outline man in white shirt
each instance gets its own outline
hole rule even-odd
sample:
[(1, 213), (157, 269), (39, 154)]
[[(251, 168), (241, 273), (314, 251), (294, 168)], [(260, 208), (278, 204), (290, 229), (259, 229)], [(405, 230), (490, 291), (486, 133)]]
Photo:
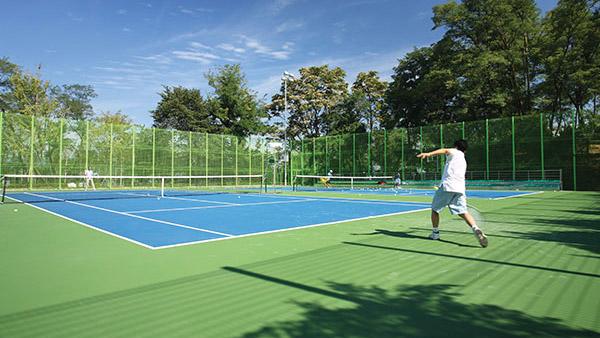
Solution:
[(487, 238), (483, 232), (477, 225), (474, 219), (468, 212), (465, 191), (465, 176), (467, 165), (464, 155), (468, 147), (466, 140), (457, 140), (454, 144), (454, 148), (443, 148), (427, 153), (422, 153), (416, 156), (421, 159), (439, 155), (446, 155), (446, 162), (441, 183), (433, 198), (431, 218), (433, 229), (430, 238), (436, 240), (440, 239), (439, 230), (439, 214), (447, 205), (452, 215), (458, 215), (465, 220), (470, 227), (482, 247), (487, 247), (488, 243)]
[(94, 172), (90, 169), (88, 167), (88, 169), (84, 171), (84, 185), (86, 192), (90, 186), (93, 190), (96, 190), (95, 185), (93, 180), (94, 174)]

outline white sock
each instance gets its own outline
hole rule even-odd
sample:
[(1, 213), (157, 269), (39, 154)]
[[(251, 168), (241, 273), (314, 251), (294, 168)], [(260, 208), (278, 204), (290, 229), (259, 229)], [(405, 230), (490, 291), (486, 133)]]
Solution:
[(433, 228), (433, 232), (435, 233), (439, 233), (439, 228)]
[(477, 225), (473, 225), (475, 226), (472, 226), (472, 231), (474, 232), (478, 230), (480, 230)]

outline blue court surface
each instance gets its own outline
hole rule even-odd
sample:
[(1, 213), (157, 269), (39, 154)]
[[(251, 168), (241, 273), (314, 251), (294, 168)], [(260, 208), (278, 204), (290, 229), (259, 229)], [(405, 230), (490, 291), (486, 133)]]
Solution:
[(424, 203), (333, 198), (320, 198), (266, 194), (209, 194), (159, 198), (146, 196), (134, 191), (111, 191), (104, 197), (100, 191), (97, 198), (89, 192), (53, 192), (31, 193), (27, 192), (11, 193), (8, 197), (31, 205), (37, 208), (151, 249), (157, 249), (190, 244), (321, 225), (419, 211), (430, 207), (430, 203)]
[[(298, 191), (339, 192), (343, 193), (360, 194), (392, 195), (399, 196), (432, 196), (435, 194), (435, 190), (429, 189), (412, 189), (376, 188), (356, 188), (352, 189), (348, 188), (333, 187), (329, 188), (319, 187), (312, 187), (301, 186), (294, 188)], [(471, 198), (490, 199), (503, 199), (540, 193), (541, 192), (521, 191), (511, 191), (489, 190), (471, 190), (467, 189), (467, 197)], [(276, 188), (283, 191), (292, 189), (288, 187)]]

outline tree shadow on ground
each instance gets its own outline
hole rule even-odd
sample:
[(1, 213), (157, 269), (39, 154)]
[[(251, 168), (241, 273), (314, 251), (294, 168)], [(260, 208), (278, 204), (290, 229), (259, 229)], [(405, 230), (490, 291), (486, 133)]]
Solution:
[[(382, 229), (376, 229), (372, 232), (368, 233), (354, 233), (351, 235), (382, 235), (401, 238), (413, 239), (417, 239), (431, 241), (431, 239), (427, 236), (416, 235), (411, 232), (394, 231)], [(438, 241), (443, 243), (452, 244), (457, 246), (464, 247), (479, 248), (479, 246), (464, 244), (440, 238)]]
[(504, 232), (518, 238), (539, 241), (554, 242), (563, 244), (595, 254), (600, 254), (600, 232), (596, 231), (563, 231), (551, 230), (553, 231), (535, 232), (528, 232), (506, 231)]
[(366, 287), (349, 284), (329, 283), (328, 288), (324, 289), (232, 267), (224, 267), (228, 271), (313, 293), (354, 303), (352, 307), (336, 308), (329, 308), (316, 302), (293, 302), (303, 310), (302, 319), (277, 322), (244, 335), (245, 338), (266, 337), (336, 337), (374, 337), (378, 338), (393, 337), (574, 337), (587, 337), (598, 336), (597, 332), (569, 327), (556, 318), (544, 317), (535, 317), (523, 312), (486, 304), (462, 304), (456, 299), (462, 295), (455, 290), (458, 286), (442, 284), (409, 286), (400, 286), (393, 291), (377, 287)]

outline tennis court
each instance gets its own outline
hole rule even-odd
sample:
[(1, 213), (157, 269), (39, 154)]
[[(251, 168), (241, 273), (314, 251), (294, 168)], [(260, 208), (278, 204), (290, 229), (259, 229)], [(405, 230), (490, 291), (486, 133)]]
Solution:
[(28, 204), (55, 215), (152, 249), (158, 249), (181, 245), (246, 236), (391, 215), (418, 211), (430, 207), (425, 203), (310, 197), (312, 198), (252, 193), (202, 193), (198, 195), (196, 191), (188, 190), (178, 191), (178, 196), (155, 197), (156, 191), (124, 190), (115, 191), (57, 192), (25, 192), (8, 194), (7, 198)]

